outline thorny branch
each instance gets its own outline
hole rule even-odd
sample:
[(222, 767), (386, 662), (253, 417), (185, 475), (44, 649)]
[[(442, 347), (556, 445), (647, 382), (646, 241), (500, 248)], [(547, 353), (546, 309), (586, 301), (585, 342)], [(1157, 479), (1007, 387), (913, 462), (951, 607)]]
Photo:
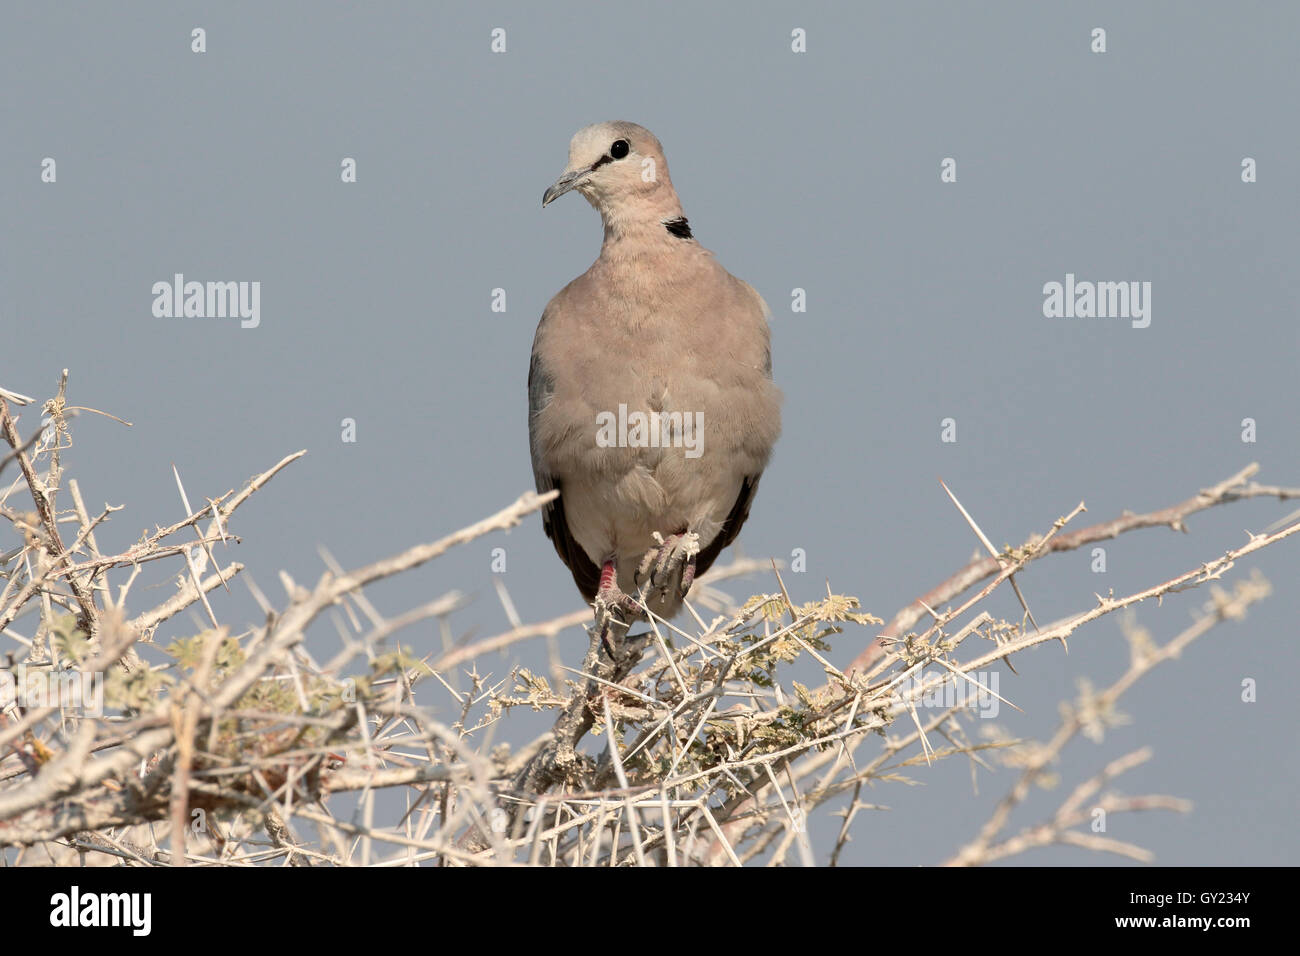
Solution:
[[(687, 624), (653, 620), (611, 660), (591, 628), (582, 666), (566, 669), (553, 651), (549, 678), (517, 666), (501, 677), (478, 670), (490, 658), (591, 621), (590, 608), (525, 624), (499, 585), (512, 629), (472, 642), (451, 640), (449, 620), (466, 602), (455, 592), (387, 617), (365, 596), (366, 585), (410, 570), (480, 537), (513, 527), (555, 495), (525, 494), (500, 512), (455, 533), (350, 571), (332, 562), (310, 588), (282, 576), (288, 598), (276, 607), (248, 580), (266, 619), (241, 633), (219, 625), (214, 593), (245, 576), (243, 564), (217, 558), (237, 538), (231, 526), (238, 508), (304, 452), (291, 454), (240, 487), (192, 509), (179, 473), (175, 474), (185, 516), (113, 554), (100, 545), (120, 508), (90, 511), (59, 457), (72, 443), (65, 372), (41, 428), (24, 440), (9, 403), (27, 398), (0, 389), (0, 431), (19, 477), (0, 489), (0, 514), (15, 542), (0, 541), (0, 634), (14, 643), (7, 663), (59, 689), (42, 701), (0, 686), (0, 844), (8, 862), (65, 862), (90, 856), (129, 865), (401, 864), (672, 865), (815, 861), (808, 814), (847, 796), (830, 860), (836, 863), (865, 815), (864, 788), (901, 779), (901, 771), (958, 755), (989, 772), (1000, 761), (1019, 775), (991, 818), (949, 863), (974, 866), (1054, 843), (1147, 859), (1146, 850), (1092, 831), (1097, 814), (1188, 807), (1172, 796), (1122, 796), (1107, 789), (1150, 751), (1120, 756), (1072, 789), (1049, 819), (1016, 825), (1017, 812), (1077, 735), (1101, 736), (1134, 683), (1223, 621), (1240, 618), (1269, 588), (1256, 574), (1219, 587), (1238, 560), (1300, 533), (1300, 523), (1255, 536), (1207, 562), (1127, 595), (1100, 597), (1089, 610), (1039, 629), (1013, 576), (1034, 560), (1147, 526), (1184, 530), (1188, 515), (1250, 497), (1295, 498), (1300, 489), (1255, 484), (1256, 465), (1167, 508), (1067, 531), (1082, 506), (1021, 546), (974, 561), (883, 623), (833, 592), (797, 605), (777, 572), (778, 590), (735, 605), (711, 583), (772, 565), (742, 558), (696, 585)], [(1212, 595), (1202, 618), (1163, 646), (1126, 618), (1132, 656), (1128, 671), (1100, 693), (1085, 685), (1045, 744), (971, 733), (965, 704), (935, 708), (928, 698), (947, 686), (979, 689), (974, 672), (1140, 602), (1208, 584)], [(153, 606), (128, 612), (150, 569), (171, 561), (176, 587)], [(519, 712), (545, 713), (551, 729), (514, 748), (500, 729)], [(981, 605), (1005, 582), (1013, 586), (1030, 622), (998, 620)], [(445, 635), (441, 648), (422, 659), (392, 639), (429, 621)], [(858, 626), (880, 643), (840, 668), (834, 640)], [(333, 625), (343, 648), (322, 664), (312, 655), (322, 617)], [(83, 674), (103, 679), (102, 709), (67, 692)], [(789, 667), (800, 659), (814, 661), (826, 678), (818, 689), (789, 680)], [(197, 604), (213, 626), (196, 634), (178, 622)], [(957, 503), (966, 521), (992, 551), (974, 518)], [(971, 638), (993, 645), (968, 654)]]

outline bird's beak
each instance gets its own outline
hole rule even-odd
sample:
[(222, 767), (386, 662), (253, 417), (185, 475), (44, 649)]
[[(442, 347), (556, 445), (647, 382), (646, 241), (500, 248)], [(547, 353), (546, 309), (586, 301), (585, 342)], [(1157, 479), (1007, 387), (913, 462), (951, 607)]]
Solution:
[(581, 168), (574, 170), (567, 171), (546, 190), (542, 199), (542, 207), (546, 206), (560, 196), (574, 189), (587, 174), (591, 172), (591, 168)]

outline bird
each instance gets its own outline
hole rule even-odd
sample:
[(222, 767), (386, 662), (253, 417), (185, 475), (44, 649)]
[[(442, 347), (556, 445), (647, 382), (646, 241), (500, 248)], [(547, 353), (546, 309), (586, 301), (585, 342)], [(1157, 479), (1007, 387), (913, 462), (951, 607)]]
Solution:
[(773, 380), (768, 306), (752, 286), (730, 274), (695, 237), (671, 180), (662, 145), (648, 129), (630, 122), (602, 122), (582, 128), (571, 138), (567, 168), (542, 196), (543, 208), (570, 191), (580, 194), (600, 213), (604, 234), (599, 256), (587, 271), (570, 282), (546, 305), (535, 333), (528, 375), (530, 453), (537, 492), (560, 491), (543, 509), (543, 528), (585, 600), (594, 605), (598, 621), (644, 619), (646, 610), (666, 620), (677, 614), (696, 577), (704, 573), (742, 529), (781, 429), (782, 393)]

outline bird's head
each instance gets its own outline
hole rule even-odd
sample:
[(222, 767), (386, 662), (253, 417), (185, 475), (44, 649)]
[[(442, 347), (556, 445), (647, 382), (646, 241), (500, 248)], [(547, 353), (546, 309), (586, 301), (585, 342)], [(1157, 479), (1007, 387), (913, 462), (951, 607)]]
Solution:
[(574, 135), (570, 144), (568, 165), (564, 172), (543, 194), (543, 207), (569, 191), (579, 191), (600, 213), (607, 226), (635, 222), (666, 221), (681, 216), (681, 208), (671, 183), (661, 144), (650, 131), (636, 124), (625, 122), (604, 122), (585, 127)]

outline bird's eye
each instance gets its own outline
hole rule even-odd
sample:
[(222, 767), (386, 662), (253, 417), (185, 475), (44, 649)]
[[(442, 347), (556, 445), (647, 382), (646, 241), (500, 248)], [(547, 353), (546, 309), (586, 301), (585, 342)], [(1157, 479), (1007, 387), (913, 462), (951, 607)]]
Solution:
[(621, 159), (627, 156), (630, 148), (627, 141), (620, 139), (613, 143), (610, 150), (610, 155), (615, 159)]

